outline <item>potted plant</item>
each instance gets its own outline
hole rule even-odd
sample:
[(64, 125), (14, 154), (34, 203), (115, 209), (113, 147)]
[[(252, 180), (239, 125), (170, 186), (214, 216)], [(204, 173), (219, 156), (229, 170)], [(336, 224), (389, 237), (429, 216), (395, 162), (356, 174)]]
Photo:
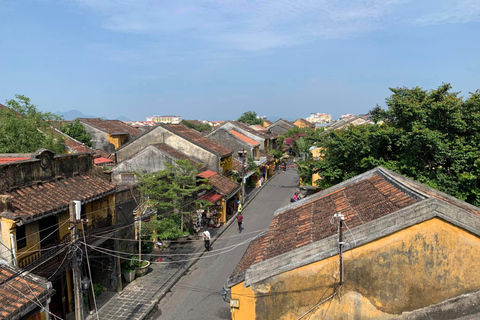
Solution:
[(179, 243), (186, 243), (189, 238), (190, 233), (188, 232), (190, 231), (187, 231), (183, 232), (183, 233), (179, 235), (178, 240)]
[(135, 261), (135, 256), (131, 256), (130, 258), (122, 263), (122, 267), (121, 271), (124, 276), (126, 282), (128, 283), (132, 282), (135, 278), (136, 270), (137, 264), (138, 266), (138, 257)]
[(138, 257), (132, 257), (133, 262), (134, 260), (135, 270), (135, 276), (138, 277), (144, 276), (147, 272), (150, 265), (150, 262), (148, 261), (140, 261), (139, 262)]

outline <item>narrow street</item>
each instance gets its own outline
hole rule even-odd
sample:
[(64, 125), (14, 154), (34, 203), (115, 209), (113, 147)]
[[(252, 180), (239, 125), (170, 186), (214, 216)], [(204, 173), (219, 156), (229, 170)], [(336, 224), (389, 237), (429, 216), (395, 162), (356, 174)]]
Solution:
[(223, 301), (220, 291), (246, 250), (250, 241), (260, 233), (268, 228), (272, 219), (275, 210), (289, 204), (298, 184), (298, 176), (296, 169), (288, 168), (286, 172), (282, 171), (270, 180), (244, 210), (244, 229), (240, 234), (236, 223), (232, 224), (214, 244), (211, 252), (204, 254), (200, 260), (189, 270), (162, 300), (159, 305), (159, 311), (151, 318), (163, 320), (197, 320), (230, 319), (230, 310), (228, 302)]

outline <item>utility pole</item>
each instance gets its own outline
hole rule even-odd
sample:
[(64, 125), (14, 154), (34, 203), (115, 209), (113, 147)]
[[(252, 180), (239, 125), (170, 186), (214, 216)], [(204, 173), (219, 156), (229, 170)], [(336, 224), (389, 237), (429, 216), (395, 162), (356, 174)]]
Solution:
[(343, 226), (344, 218), (343, 214), (339, 213), (335, 214), (339, 219), (339, 239), (338, 243), (339, 249), (339, 256), (340, 280), (340, 285), (342, 285), (344, 281), (344, 276), (343, 257), (342, 253), (344, 243), (343, 238)]
[(246, 152), (244, 148), (242, 148), (241, 152), (239, 149), (238, 153), (239, 155), (242, 159), (242, 170), (241, 193), (241, 202), (242, 206), (243, 206), (245, 202), (244, 197), (245, 199), (245, 166), (246, 156)]
[(69, 206), (70, 220), (70, 227), (71, 243), (74, 248), (72, 257), (71, 262), (73, 277), (74, 303), (75, 301), (75, 320), (84, 320), (83, 307), (83, 300), (81, 292), (81, 276), (79, 266), (78, 264), (79, 260), (77, 256), (78, 252), (76, 247), (78, 244), (77, 226), (76, 205), (75, 201), (72, 201)]

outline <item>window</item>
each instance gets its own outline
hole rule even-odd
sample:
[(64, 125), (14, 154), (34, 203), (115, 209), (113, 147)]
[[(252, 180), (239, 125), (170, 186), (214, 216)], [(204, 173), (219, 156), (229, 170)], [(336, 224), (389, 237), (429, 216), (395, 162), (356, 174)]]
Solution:
[(27, 243), (26, 238), (26, 232), (25, 225), (23, 225), (21, 226), (16, 228), (16, 244), (17, 250), (22, 248), (26, 247)]

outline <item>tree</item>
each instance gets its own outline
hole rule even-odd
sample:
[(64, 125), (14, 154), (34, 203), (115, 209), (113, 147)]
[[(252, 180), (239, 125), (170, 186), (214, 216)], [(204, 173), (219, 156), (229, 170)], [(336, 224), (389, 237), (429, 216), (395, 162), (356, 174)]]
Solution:
[(263, 125), (263, 120), (257, 116), (257, 113), (253, 111), (246, 111), (248, 112), (244, 112), (242, 115), (237, 121), (248, 124), (249, 125)]
[(72, 122), (60, 126), (60, 131), (61, 131), (71, 137), (83, 143), (89, 147), (92, 147), (91, 137), (90, 133), (88, 133), (78, 119), (77, 119)]
[(6, 101), (7, 108), (0, 108), (0, 153), (31, 153), (41, 148), (45, 148), (53, 151), (57, 153), (65, 153), (64, 140), (52, 127), (53, 122), (61, 120), (61, 118), (51, 113), (39, 111), (35, 105), (31, 104), (30, 99), (22, 95), (15, 95), (16, 99)]
[(318, 169), (323, 179), (319, 183), (326, 188), (380, 165), (404, 175), (477, 206), (480, 204), (480, 90), (473, 93), (464, 101), (457, 92), (451, 92), (450, 84), (443, 84), (435, 90), (427, 91), (417, 87), (411, 89), (405, 88), (390, 88), (393, 94), (385, 100), (389, 110), (384, 111), (377, 106), (371, 113), (379, 116), (378, 119), (383, 120), (383, 124), (356, 126), (322, 135), (317, 144), (326, 150), (323, 160), (309, 163), (309, 165)]
[(148, 202), (152, 206), (157, 208), (160, 214), (175, 219), (175, 216), (180, 217), (178, 226), (182, 233), (185, 225), (189, 221), (196, 208), (201, 205), (206, 205), (205, 201), (197, 199), (197, 194), (201, 191), (209, 188), (210, 186), (206, 184), (207, 180), (197, 177), (201, 165), (194, 165), (187, 159), (185, 160), (176, 160), (174, 165), (166, 164), (167, 169), (153, 173), (141, 174), (136, 173), (139, 179), (139, 189), (142, 195)]
[(206, 123), (200, 124), (196, 124), (189, 121), (183, 120), (180, 122), (187, 127), (195, 130), (201, 132), (208, 131), (212, 131), (212, 127), (208, 124)]

